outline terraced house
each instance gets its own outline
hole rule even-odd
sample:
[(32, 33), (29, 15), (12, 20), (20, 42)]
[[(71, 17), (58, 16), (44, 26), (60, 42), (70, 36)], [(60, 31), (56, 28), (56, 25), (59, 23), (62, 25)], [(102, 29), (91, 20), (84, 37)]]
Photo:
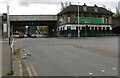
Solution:
[[(69, 36), (67, 35), (71, 34), (71, 36), (78, 36), (78, 31), (81, 37), (82, 36), (100, 36), (111, 35), (112, 31), (112, 17), (113, 13), (102, 7), (98, 7), (96, 4), (93, 6), (88, 6), (85, 4), (83, 5), (71, 5), (67, 7), (59, 13), (57, 14), (58, 18), (58, 22), (59, 30), (60, 31), (59, 34), (61, 36)], [(79, 24), (78, 22), (79, 19)], [(78, 16), (79, 14), (79, 18)]]

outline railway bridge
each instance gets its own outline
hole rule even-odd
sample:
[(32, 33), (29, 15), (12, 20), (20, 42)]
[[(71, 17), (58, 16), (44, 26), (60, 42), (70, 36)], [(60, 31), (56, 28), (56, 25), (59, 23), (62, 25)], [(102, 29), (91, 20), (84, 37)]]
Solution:
[(10, 26), (14, 26), (12, 27), (17, 26), (48, 26), (48, 36), (57, 36), (57, 15), (10, 15)]

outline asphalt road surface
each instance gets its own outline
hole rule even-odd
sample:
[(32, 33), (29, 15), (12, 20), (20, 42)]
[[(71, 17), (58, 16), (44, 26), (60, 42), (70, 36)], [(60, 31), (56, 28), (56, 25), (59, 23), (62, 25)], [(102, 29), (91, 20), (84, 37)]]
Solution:
[(22, 59), (25, 61), (23, 61), (26, 67), (27, 73), (28, 71), (29, 76), (91, 76), (89, 75), (96, 76), (118, 76), (118, 37), (96, 37), (98, 38), (93, 37), (90, 37), (86, 38), (75, 39), (59, 38), (25, 38), (17, 39), (17, 43), (21, 49), (21, 53), (22, 57), (24, 54), (23, 50), (27, 53), (31, 54), (31, 56), (27, 56), (26, 58), (28, 59)]

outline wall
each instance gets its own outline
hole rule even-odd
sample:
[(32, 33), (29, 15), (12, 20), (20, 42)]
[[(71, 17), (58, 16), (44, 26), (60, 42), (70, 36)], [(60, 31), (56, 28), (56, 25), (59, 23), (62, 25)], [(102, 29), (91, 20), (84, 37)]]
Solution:
[(112, 17), (112, 21), (113, 27), (120, 26), (120, 17)]
[(0, 37), (2, 37), (2, 16), (0, 16)]

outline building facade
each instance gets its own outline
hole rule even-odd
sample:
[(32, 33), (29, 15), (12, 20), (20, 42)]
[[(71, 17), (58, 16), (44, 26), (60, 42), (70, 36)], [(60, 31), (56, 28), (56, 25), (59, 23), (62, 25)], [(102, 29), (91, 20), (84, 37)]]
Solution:
[[(68, 36), (70, 34), (72, 36), (78, 36), (78, 31), (81, 37), (82, 36), (98, 36), (111, 35), (112, 29), (112, 17), (113, 13), (105, 9), (106, 8), (98, 7), (97, 5), (91, 6), (87, 6), (85, 3), (83, 6), (79, 5), (79, 18), (78, 15), (78, 5), (71, 5), (69, 6), (59, 13), (58, 14), (58, 18), (59, 34), (61, 36)], [(79, 19), (79, 23), (78, 25), (78, 21)], [(79, 32), (78, 30), (79, 28)]]

